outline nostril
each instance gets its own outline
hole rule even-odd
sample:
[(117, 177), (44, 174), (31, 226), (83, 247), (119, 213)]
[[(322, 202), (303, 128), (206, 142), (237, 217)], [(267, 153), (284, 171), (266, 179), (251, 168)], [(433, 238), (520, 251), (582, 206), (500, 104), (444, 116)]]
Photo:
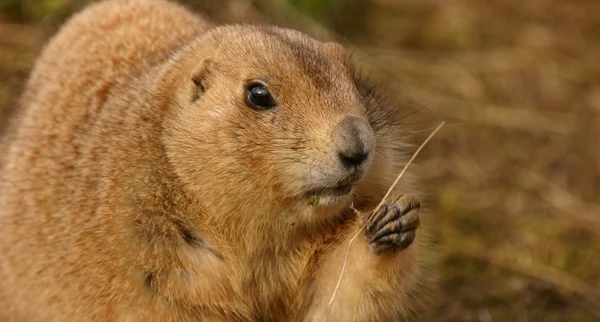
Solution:
[(363, 164), (368, 158), (368, 153), (349, 154), (347, 153), (339, 153), (339, 157), (342, 163), (346, 166), (359, 166)]

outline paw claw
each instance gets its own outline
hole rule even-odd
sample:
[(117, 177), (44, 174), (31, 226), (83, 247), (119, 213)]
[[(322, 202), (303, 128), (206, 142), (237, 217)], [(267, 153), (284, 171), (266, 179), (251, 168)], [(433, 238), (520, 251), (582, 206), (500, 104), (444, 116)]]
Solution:
[(386, 201), (377, 212), (367, 214), (364, 219), (369, 221), (367, 223), (366, 235), (375, 254), (382, 254), (390, 251), (407, 249), (413, 242), (416, 235), (416, 230), (420, 225), (420, 217), (419, 213), (420, 203), (419, 199), (414, 195), (402, 195), (396, 202)]

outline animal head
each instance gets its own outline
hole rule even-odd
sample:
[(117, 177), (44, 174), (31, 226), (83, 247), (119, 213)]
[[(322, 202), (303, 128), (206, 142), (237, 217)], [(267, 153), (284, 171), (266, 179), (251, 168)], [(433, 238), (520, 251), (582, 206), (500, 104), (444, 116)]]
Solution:
[[(387, 166), (386, 153), (376, 153), (378, 133), (383, 131), (381, 121), (393, 116), (387, 115), (372, 91), (355, 74), (349, 55), (342, 46), (336, 43), (319, 41), (299, 32), (275, 27), (243, 26), (225, 26), (214, 29), (186, 48), (186, 58), (179, 64), (183, 74), (177, 82), (175, 109), (167, 128), (170, 136), (167, 149), (180, 177), (186, 185), (212, 200), (226, 195), (228, 201), (241, 205), (249, 203), (298, 203), (328, 207), (338, 207), (348, 203), (357, 186), (376, 179)], [(379, 170), (373, 170), (377, 162)]]

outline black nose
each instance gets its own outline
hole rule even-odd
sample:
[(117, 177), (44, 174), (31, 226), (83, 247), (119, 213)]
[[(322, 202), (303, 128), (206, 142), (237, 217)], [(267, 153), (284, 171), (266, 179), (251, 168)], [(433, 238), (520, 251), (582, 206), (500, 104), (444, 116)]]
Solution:
[(353, 166), (359, 166), (367, 160), (369, 155), (368, 153), (362, 153), (356, 154), (352, 153), (350, 154), (346, 154), (343, 152), (339, 152), (339, 157), (343, 164), (348, 167)]
[(363, 119), (353, 116), (347, 116), (336, 127), (334, 137), (334, 141), (336, 144), (338, 156), (342, 164), (346, 167), (361, 166), (367, 161), (374, 145), (374, 136), (368, 123)]

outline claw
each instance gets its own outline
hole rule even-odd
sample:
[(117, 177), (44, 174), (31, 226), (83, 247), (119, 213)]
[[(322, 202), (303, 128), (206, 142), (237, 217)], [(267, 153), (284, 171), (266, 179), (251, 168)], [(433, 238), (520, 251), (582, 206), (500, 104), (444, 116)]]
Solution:
[(416, 230), (420, 225), (420, 218), (419, 213), (420, 203), (418, 198), (413, 195), (402, 195), (399, 199), (394, 202), (390, 201), (385, 202), (376, 212), (365, 215), (365, 220), (368, 220), (366, 232), (366, 236), (370, 243), (374, 253), (379, 254), (396, 250), (402, 250), (410, 246), (414, 241), (416, 234)]

